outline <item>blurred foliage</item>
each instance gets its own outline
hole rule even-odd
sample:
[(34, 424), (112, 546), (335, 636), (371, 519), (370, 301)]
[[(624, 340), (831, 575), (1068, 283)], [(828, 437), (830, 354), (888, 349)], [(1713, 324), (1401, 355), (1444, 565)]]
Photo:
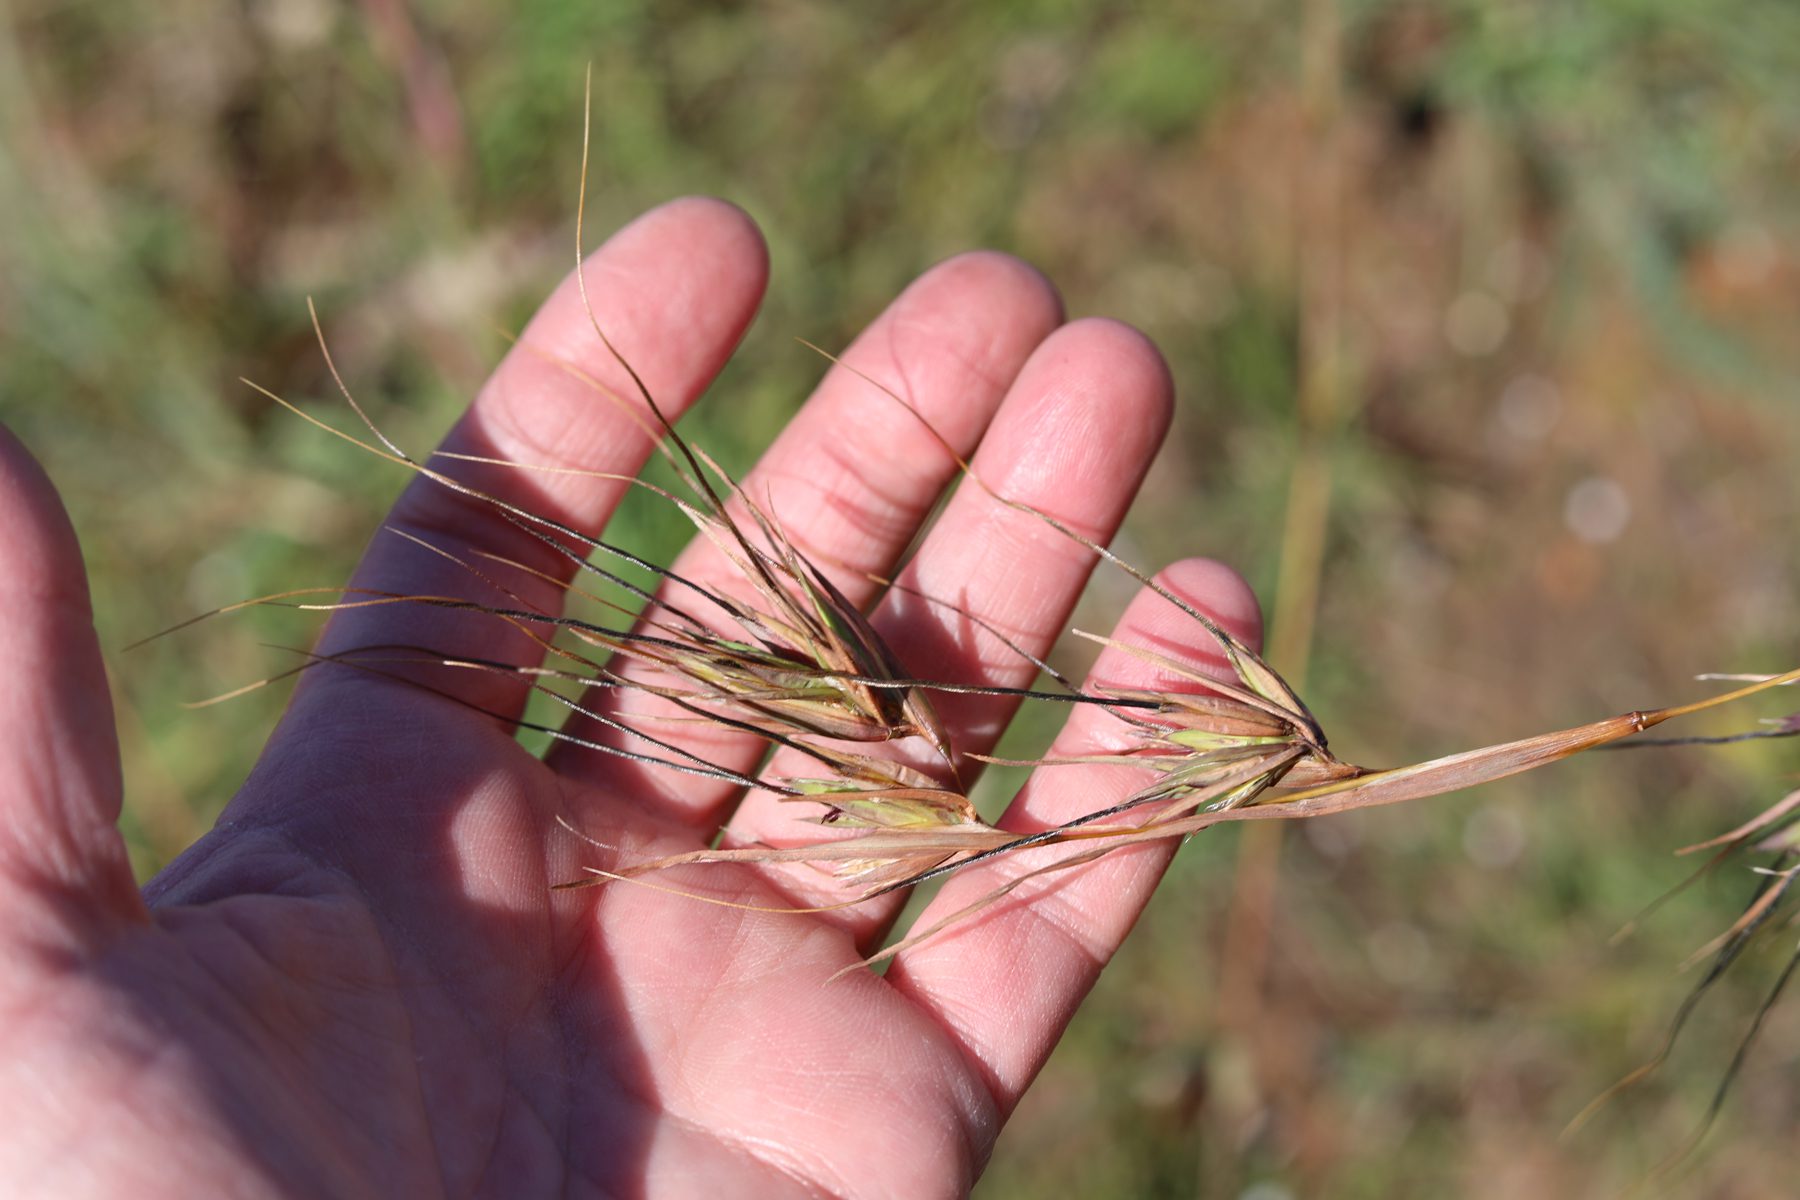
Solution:
[[(763, 317), (692, 432), (731, 465), (747, 464), (821, 370), (791, 336), (839, 345), (925, 265), (976, 244), (1020, 253), (1058, 281), (1071, 311), (1129, 319), (1164, 346), (1184, 397), (1175, 431), (1121, 547), (1140, 563), (1205, 552), (1237, 563), (1272, 596), (1298, 439), (1319, 439), (1330, 496), (1308, 696), (1348, 757), (1379, 762), (1436, 753), (1693, 694), (1694, 671), (1792, 667), (1797, 599), (1794, 374), (1800, 239), (1790, 203), (1800, 134), (1800, 10), (1782, 0), (1214, 5), (719, 3), (175, 0), (152, 6), (12, 0), (0, 31), (0, 412), (63, 486), (88, 552), (102, 637), (111, 649), (199, 610), (263, 591), (341, 580), (400, 483), (259, 401), (240, 375), (336, 416), (303, 301), (315, 295), (344, 372), (403, 445), (429, 445), (569, 261), (584, 63), (596, 69), (596, 232), (681, 191), (714, 191), (748, 208), (770, 236), (775, 282)], [(982, 1195), (1598, 1195), (1638, 1180), (1697, 1120), (1768, 975), (1728, 980), (1667, 1069), (1567, 1145), (1560, 1124), (1649, 1051), (1687, 983), (1671, 969), (1734, 916), (1751, 886), (1741, 869), (1687, 896), (1621, 946), (1606, 935), (1683, 875), (1669, 853), (1773, 800), (1794, 757), (1781, 743), (1710, 753), (1598, 757), (1512, 787), (1317, 825), (1286, 840), (1271, 910), (1233, 902), (1233, 837), (1199, 838), (1001, 1142)], [(216, 814), (278, 710), (277, 688), (196, 715), (178, 705), (282, 668), (260, 642), (304, 643), (311, 621), (258, 611), (113, 659), (130, 786), (126, 825), (142, 869), (161, 865)], [(1677, 1181), (1690, 1194), (1757, 1197), (1790, 1191), (1800, 1015), (1777, 1010), (1719, 1128)], [(1229, 922), (1252, 920), (1249, 1005), (1218, 1002)], [(668, 553), (680, 524), (646, 503), (620, 518), (617, 538)], [(1324, 377), (1338, 419), (1306, 430), (1295, 396)], [(1130, 588), (1102, 576), (1083, 623), (1103, 626)], [(1305, 333), (1324, 317), (1334, 353), (1327, 367)]]

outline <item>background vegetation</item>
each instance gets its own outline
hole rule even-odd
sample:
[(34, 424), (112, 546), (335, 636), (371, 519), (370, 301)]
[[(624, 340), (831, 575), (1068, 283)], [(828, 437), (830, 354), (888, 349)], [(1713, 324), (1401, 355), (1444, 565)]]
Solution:
[[(156, 6), (8, 0), (0, 17), (0, 411), (58, 478), (86, 544), (104, 641), (114, 648), (200, 609), (276, 588), (341, 580), (401, 482), (259, 401), (236, 376), (329, 405), (303, 302), (316, 295), (344, 371), (404, 444), (425, 446), (446, 426), (569, 258), (584, 63), (596, 67), (597, 232), (682, 191), (714, 191), (748, 208), (771, 238), (775, 276), (768, 308), (692, 433), (730, 463), (746, 464), (820, 371), (792, 335), (838, 345), (922, 267), (977, 244), (1020, 253), (1059, 282), (1072, 312), (1116, 315), (1150, 331), (1170, 357), (1183, 397), (1176, 429), (1122, 545), (1141, 564), (1202, 552), (1240, 564), (1275, 614), (1273, 659), (1296, 675), (1347, 758), (1396, 762), (1696, 694), (1695, 671), (1787, 669), (1797, 658), (1795, 339), (1800, 280), (1794, 189), (1800, 138), (1800, 10), (1782, 0), (1698, 5), (1679, 0), (1194, 3), (592, 3), (579, 0), (164, 0)], [(1777, 946), (1711, 998), (1670, 1066), (1570, 1142), (1556, 1135), (1581, 1104), (1647, 1055), (1690, 981), (1675, 966), (1737, 914), (1753, 882), (1741, 866), (1679, 900), (1629, 942), (1607, 937), (1684, 874), (1671, 849), (1729, 826), (1792, 786), (1793, 744), (1590, 759), (1508, 787), (1319, 823), (1280, 840), (1219, 830), (1195, 842), (1002, 1141), (982, 1196), (1610, 1195), (1694, 1128), (1776, 962)], [(149, 873), (203, 829), (245, 771), (281, 703), (275, 689), (196, 714), (177, 707), (280, 666), (258, 643), (308, 637), (292, 614), (256, 613), (113, 660), (134, 852)], [(1720, 1125), (1675, 1182), (1680, 1194), (1759, 1197), (1791, 1191), (1800, 1007), (1777, 1009)], [(623, 538), (666, 547), (673, 530), (646, 507)], [(1111, 611), (1128, 589), (1107, 577), (1093, 603)]]

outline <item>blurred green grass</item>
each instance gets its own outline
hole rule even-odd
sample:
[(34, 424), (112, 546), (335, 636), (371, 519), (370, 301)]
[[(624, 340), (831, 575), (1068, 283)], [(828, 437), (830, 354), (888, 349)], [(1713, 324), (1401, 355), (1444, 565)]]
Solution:
[[(1143, 565), (1201, 552), (1237, 563), (1271, 600), (1300, 425), (1295, 395), (1320, 368), (1302, 333), (1322, 302), (1337, 312), (1342, 426), (1323, 435), (1331, 499), (1308, 697), (1347, 757), (1385, 763), (1694, 695), (1694, 671), (1793, 666), (1797, 582), (1793, 328), (1800, 294), (1792, 195), (1800, 133), (1800, 11), (1785, 3), (1286, 3), (1262, 6), (894, 3), (886, 6), (522, 3), (96, 5), (14, 0), (0, 29), (0, 411), (59, 480), (89, 554), (100, 630), (109, 650), (214, 604), (344, 577), (400, 483), (257, 399), (238, 375), (335, 412), (304, 313), (315, 295), (345, 374), (403, 445), (429, 445), (566, 265), (579, 158), (581, 71), (592, 62), (596, 89), (596, 233), (673, 194), (712, 191), (745, 206), (769, 234), (775, 279), (763, 316), (691, 431), (731, 466), (747, 465), (820, 371), (792, 336), (839, 345), (924, 266), (978, 244), (1022, 254), (1058, 282), (1072, 311), (1129, 319), (1165, 348), (1183, 396), (1175, 430), (1120, 548)], [(1683, 875), (1671, 849), (1723, 829), (1790, 786), (1793, 752), (1780, 745), (1656, 757), (1601, 757), (1467, 797), (1336, 820), (1285, 840), (1265, 977), (1250, 1015), (1219, 1010), (1236, 843), (1231, 835), (1197, 839), (1001, 1143), (982, 1195), (1586, 1195), (1632, 1182), (1696, 1122), (1769, 973), (1729, 980), (1665, 1072), (1568, 1145), (1555, 1138), (1564, 1119), (1649, 1052), (1687, 983), (1672, 968), (1734, 917), (1751, 884), (1741, 871), (1688, 895), (1621, 947), (1607, 935)], [(129, 781), (126, 826), (140, 869), (152, 872), (205, 826), (246, 771), (281, 702), (277, 688), (195, 714), (178, 707), (284, 666), (261, 642), (305, 643), (311, 622), (265, 610), (112, 658)], [(1800, 1019), (1777, 1011), (1720, 1127), (1679, 1182), (1695, 1195), (1779, 1195), (1795, 1125)], [(646, 504), (622, 516), (617, 538), (667, 553), (680, 524)], [(1104, 627), (1130, 588), (1100, 577), (1082, 623)]]

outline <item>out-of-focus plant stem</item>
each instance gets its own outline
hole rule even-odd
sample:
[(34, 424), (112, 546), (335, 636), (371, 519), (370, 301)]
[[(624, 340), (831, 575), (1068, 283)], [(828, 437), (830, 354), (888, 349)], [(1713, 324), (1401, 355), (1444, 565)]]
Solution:
[[(1300, 44), (1300, 67), (1306, 138), (1313, 150), (1296, 158), (1301, 167), (1293, 180), (1295, 271), (1300, 302), (1295, 439), (1273, 609), (1266, 636), (1265, 658), (1304, 694), (1317, 615), (1332, 496), (1333, 449), (1353, 390), (1343, 338), (1343, 253), (1338, 121), (1341, 97), (1342, 19), (1336, 0), (1309, 0), (1304, 10)], [(1251, 1056), (1264, 1101), (1283, 1087), (1257, 1049), (1263, 1040), (1258, 1034), (1280, 875), (1282, 824), (1268, 821), (1242, 831), (1223, 946), (1216, 1015), (1220, 1032), (1234, 1036)]]

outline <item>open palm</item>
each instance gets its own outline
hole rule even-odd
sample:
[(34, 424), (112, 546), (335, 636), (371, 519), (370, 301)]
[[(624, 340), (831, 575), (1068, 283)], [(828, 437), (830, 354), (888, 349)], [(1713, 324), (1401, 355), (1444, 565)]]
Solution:
[[(511, 737), (527, 685), (517, 676), (434, 668), (429, 690), (347, 667), (311, 670), (252, 776), (217, 826), (139, 896), (115, 827), (120, 801), (117, 754), (77, 547), (47, 482), (16, 442), (0, 437), (0, 589), (6, 592), (0, 651), (13, 671), (0, 700), (0, 1104), (0, 1178), (34, 1193), (372, 1196), (614, 1194), (929, 1196), (967, 1191), (1004, 1121), (1152, 889), (1168, 850), (1139, 846), (1031, 888), (898, 958), (889, 972), (828, 979), (876, 944), (895, 914), (890, 900), (812, 916), (736, 910), (627, 886), (552, 893), (587, 862), (630, 861), (728, 839), (780, 838), (798, 806), (564, 743), (540, 761)], [(868, 328), (846, 359), (910, 400), (994, 487), (1104, 541), (1121, 517), (1168, 420), (1167, 374), (1148, 342), (1115, 323), (1063, 320), (1051, 288), (1016, 260), (971, 254), (929, 271)], [(857, 603), (868, 601), (956, 474), (950, 455), (907, 411), (848, 371), (834, 369), (745, 484)], [(904, 582), (956, 608), (893, 592), (874, 621), (912, 675), (1022, 685), (1032, 670), (987, 631), (1041, 652), (1063, 627), (1092, 556), (1041, 523), (968, 487), (954, 495), (905, 568)], [(765, 279), (763, 245), (742, 213), (713, 201), (685, 200), (655, 210), (616, 235), (586, 266), (597, 318), (671, 415), (698, 397), (747, 326)], [(447, 449), (544, 465), (631, 473), (651, 450), (644, 431), (568, 366), (624, 391), (623, 371), (600, 346), (571, 284), (563, 285), (447, 441)], [(409, 605), (339, 612), (324, 637), (328, 652), (401, 644), (528, 663), (533, 644), (480, 614)], [(483, 505), (418, 478), (398, 503), (389, 525), (463, 557), (486, 550), (566, 578), (571, 564)], [(598, 531), (626, 486), (583, 474), (529, 473), (463, 461), (458, 476), (571, 526)], [(506, 599), (451, 560), (385, 530), (374, 539), (356, 583), (385, 591)], [(1008, 827), (1033, 828), (1098, 808), (1135, 785), (1132, 771), (1042, 770), (1006, 813)], [(796, 906), (831, 898), (817, 871), (690, 867), (670, 879), (751, 904)], [(1256, 607), (1235, 574), (1193, 561), (1164, 580), (1253, 639)], [(938, 706), (960, 752), (988, 750), (1012, 712), (1004, 699), (949, 695)], [(1141, 601), (1125, 617), (1134, 640), (1201, 653), (1202, 637), (1165, 604)], [(762, 747), (730, 731), (678, 727), (670, 736), (724, 767), (753, 770)], [(555, 583), (491, 564), (484, 572), (535, 606), (557, 608)], [(1114, 739), (1109, 717), (1084, 709), (1068, 723), (1059, 754)], [(699, 542), (676, 565), (684, 575), (730, 588), (730, 565)], [(954, 879), (935, 903), (945, 911), (994, 886), (1006, 862)], [(1096, 670), (1113, 682), (1154, 683), (1145, 664), (1109, 654)], [(570, 730), (590, 743), (628, 743), (579, 715)], [(645, 700), (614, 692), (593, 701), (614, 716)], [(559, 816), (611, 849), (595, 849), (562, 829)]]

